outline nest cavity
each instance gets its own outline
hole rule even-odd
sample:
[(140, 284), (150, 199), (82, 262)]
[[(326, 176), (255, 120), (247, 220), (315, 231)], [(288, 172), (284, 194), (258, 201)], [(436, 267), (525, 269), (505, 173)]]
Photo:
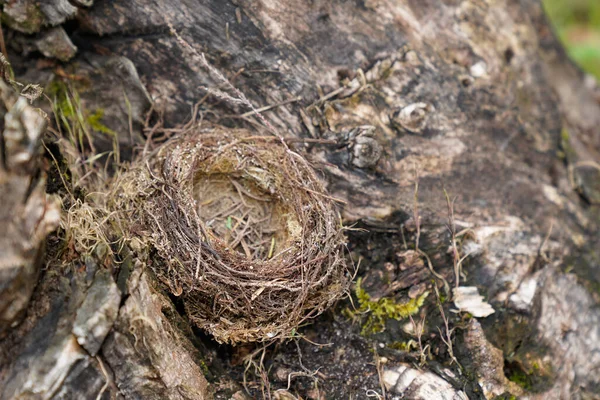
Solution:
[[(340, 219), (333, 200), (326, 193), (314, 171), (304, 158), (289, 149), (277, 138), (251, 135), (246, 131), (213, 131), (206, 133), (188, 134), (166, 143), (145, 160), (142, 167), (129, 171), (135, 174), (137, 200), (131, 209), (138, 210), (133, 218), (143, 226), (141, 230), (160, 255), (159, 261), (151, 264), (154, 272), (173, 295), (181, 297), (189, 318), (199, 327), (209, 332), (220, 342), (234, 343), (267, 340), (288, 336), (304, 321), (321, 313), (348, 290), (350, 275), (343, 256), (344, 239)], [(131, 177), (121, 180), (131, 185)]]

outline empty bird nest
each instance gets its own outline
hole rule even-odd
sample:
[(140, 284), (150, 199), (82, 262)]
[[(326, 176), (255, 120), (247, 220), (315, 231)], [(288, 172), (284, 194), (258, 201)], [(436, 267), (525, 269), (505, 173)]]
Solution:
[(124, 208), (130, 222), (156, 249), (160, 258), (151, 264), (154, 272), (172, 294), (181, 298), (188, 316), (199, 327), (209, 332), (220, 342), (234, 343), (266, 340), (289, 336), (302, 322), (319, 314), (341, 297), (347, 289), (351, 278), (343, 256), (344, 239), (340, 220), (333, 200), (326, 193), (314, 171), (304, 158), (292, 151), (278, 138), (252, 135), (247, 131), (213, 129), (206, 132), (195, 132), (167, 142), (118, 180), (123, 187)]

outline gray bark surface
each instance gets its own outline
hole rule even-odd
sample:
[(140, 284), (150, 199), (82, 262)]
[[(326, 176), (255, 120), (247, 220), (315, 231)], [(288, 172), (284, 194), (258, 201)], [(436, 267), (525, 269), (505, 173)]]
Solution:
[[(266, 131), (264, 125), (247, 107), (225, 99), (218, 91), (230, 93), (219, 74), (243, 92), (264, 117), (284, 137), (302, 139), (296, 147), (320, 171), (331, 195), (346, 202), (340, 207), (345, 222), (367, 230), (348, 232), (351, 257), (363, 259), (358, 273), (372, 299), (388, 297), (402, 301), (432, 289), (432, 282), (456, 284), (444, 188), (454, 200), (454, 227), (461, 235), (460, 251), (465, 257), (460, 285), (476, 287), (496, 313), (474, 319), (448, 312), (454, 339), (453, 360), (442, 340), (444, 328), (433, 293), (427, 298), (425, 339), (430, 344), (431, 360), (419, 369), (417, 352), (392, 346), (407, 340), (407, 321), (388, 321), (385, 331), (369, 338), (340, 314), (343, 306), (301, 331), (313, 342), (333, 344), (320, 348), (308, 343), (282, 344), (269, 353), (272, 398), (290, 398), (294, 392), (306, 398), (365, 398), (375, 392), (415, 399), (507, 398), (511, 395), (534, 399), (596, 399), (600, 390), (600, 231), (600, 89), (570, 62), (549, 26), (539, 1), (372, 0), (356, 1), (327, 0), (131, 1), (50, 2), (42, 7), (33, 1), (19, 0), (2, 4), (11, 62), (20, 82), (47, 84), (67, 76), (78, 85), (83, 108), (104, 110), (102, 123), (116, 133), (126, 160), (144, 140), (145, 113), (152, 107), (168, 127), (185, 121), (197, 103), (203, 117), (215, 124)], [(0, 210), (0, 245), (0, 398), (98, 398), (165, 399), (244, 398), (240, 385), (243, 369), (234, 360), (249, 349), (218, 347), (192, 328), (174, 301), (163, 293), (150, 272), (131, 255), (113, 261), (99, 248), (92, 255), (75, 252), (64, 265), (45, 265), (42, 248), (45, 236), (58, 224), (49, 215), (40, 164), (41, 120), (23, 98), (2, 85), (1, 121)], [(409, 251), (417, 239), (431, 261), (434, 276), (422, 256), (417, 262)], [(111, 141), (101, 132), (92, 132), (99, 150), (110, 149)], [(71, 63), (35, 64), (36, 52)], [(169, 22), (197, 53), (191, 52), (169, 32)], [(59, 234), (48, 237), (48, 252), (61, 245)], [(415, 182), (418, 176), (419, 219), (415, 221)], [(58, 49), (49, 48), (51, 34)]]

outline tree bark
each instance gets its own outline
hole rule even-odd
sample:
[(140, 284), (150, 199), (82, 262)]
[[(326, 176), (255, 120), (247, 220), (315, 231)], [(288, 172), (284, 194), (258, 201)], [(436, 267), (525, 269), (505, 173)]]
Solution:
[[(146, 113), (151, 107), (167, 127), (186, 121), (194, 107), (212, 124), (268, 131), (256, 110), (318, 169), (332, 196), (341, 199), (344, 224), (364, 229), (348, 231), (349, 257), (362, 260), (358, 272), (372, 301), (384, 297), (401, 301), (431, 291), (419, 317), (426, 320), (422, 346), (430, 348), (426, 363), (415, 369), (421, 355), (407, 341), (418, 341), (408, 321), (386, 321), (385, 332), (361, 336), (361, 328), (341, 315), (345, 303), (300, 332), (313, 341), (333, 344), (323, 348), (304, 342), (281, 344), (267, 353), (271, 398), (340, 398), (402, 395), (410, 399), (548, 398), (600, 399), (600, 312), (598, 308), (600, 280), (600, 88), (570, 62), (548, 24), (539, 1), (371, 0), (149, 1), (50, 2), (42, 7), (32, 0), (19, 0), (3, 4), (9, 57), (19, 82), (47, 83), (68, 78), (79, 90), (82, 109), (101, 111), (101, 125), (116, 133), (123, 160), (130, 159), (147, 138)], [(40, 155), (41, 123), (32, 108), (3, 84), (2, 165), (0, 169), (0, 220), (7, 228), (0, 233), (0, 398), (167, 398), (172, 399), (242, 398), (243, 367), (236, 366), (236, 354), (251, 350), (217, 345), (191, 327), (176, 300), (165, 294), (131, 249), (113, 260), (100, 245), (90, 254), (75, 248), (63, 264), (49, 263), (41, 250), (44, 237), (55, 225), (40, 177), (60, 163), (60, 146), (48, 143), (44, 166)], [(475, 286), (496, 312), (486, 318), (450, 312), (455, 303), (439, 301), (457, 286)], [(98, 152), (111, 149), (112, 141), (99, 127), (92, 132)], [(66, 246), (59, 232), (49, 235), (47, 254)], [(225, 80), (243, 92), (255, 109), (231, 100), (237, 96)], [(68, 64), (42, 61), (40, 54), (65, 61), (78, 51)], [(18, 115), (21, 136), (14, 140), (14, 115)], [(24, 169), (10, 161), (22, 163), (22, 147), (28, 151)], [(170, 33), (170, 24), (188, 46)]]

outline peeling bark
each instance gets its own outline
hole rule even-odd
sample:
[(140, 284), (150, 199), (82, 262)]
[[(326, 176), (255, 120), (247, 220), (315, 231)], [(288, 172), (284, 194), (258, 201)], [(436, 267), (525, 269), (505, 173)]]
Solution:
[(29, 106), (26, 98), (20, 97), (8, 85), (0, 81), (0, 116), (2, 120), (0, 127), (0, 223), (3, 228), (0, 234), (0, 318), (0, 337), (5, 336), (8, 330), (21, 320), (37, 282), (45, 236), (57, 226), (60, 217), (57, 202), (45, 195), (45, 181), (39, 177), (39, 160), (41, 138), (45, 130), (46, 122), (42, 112)]

